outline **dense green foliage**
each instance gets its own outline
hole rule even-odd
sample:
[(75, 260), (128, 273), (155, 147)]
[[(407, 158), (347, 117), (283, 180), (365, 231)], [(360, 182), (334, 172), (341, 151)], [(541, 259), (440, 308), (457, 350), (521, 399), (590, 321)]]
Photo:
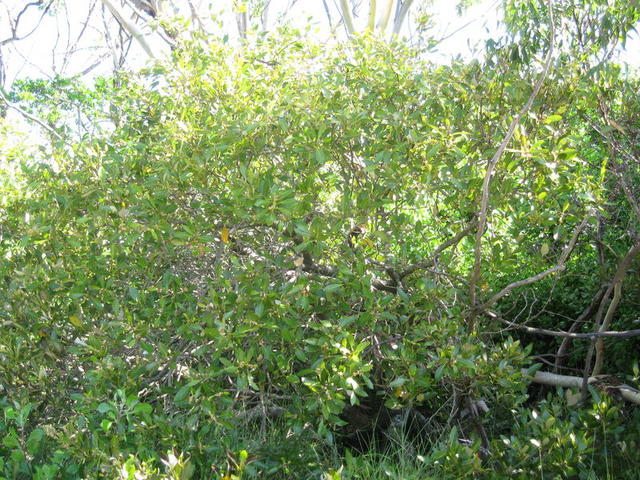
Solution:
[[(494, 156), (513, 117), (530, 96), (536, 77), (530, 64), (514, 64), (511, 51), (496, 49), (487, 61), (436, 66), (420, 59), (419, 53), (365, 36), (331, 48), (290, 33), (266, 37), (239, 52), (220, 42), (195, 42), (175, 51), (172, 60), (137, 75), (121, 75), (89, 89), (64, 82), (52, 86), (41, 82), (21, 83), (13, 95), (55, 122), (77, 109), (92, 132), (79, 138), (71, 130), (49, 150), (28, 149), (7, 126), (0, 137), (2, 207), (0, 211), (0, 396), (0, 478), (405, 478), (623, 478), (627, 462), (637, 466), (640, 426), (637, 410), (594, 388), (583, 406), (568, 406), (564, 391), (531, 389), (529, 376), (542, 366), (531, 355), (555, 353), (560, 341), (504, 329), (495, 316), (548, 329), (568, 330), (635, 241), (639, 221), (630, 205), (637, 196), (640, 111), (637, 80), (606, 64), (585, 73), (583, 60), (557, 59), (531, 109), (522, 119), (492, 179), (487, 229), (483, 236), (477, 306), (469, 299), (476, 244), (475, 231), (487, 161)], [(552, 267), (584, 218), (587, 222), (563, 271), (501, 297), (490, 316), (473, 310), (506, 286)], [(604, 370), (630, 382), (638, 375), (636, 339), (608, 339)], [(637, 262), (630, 264), (613, 330), (633, 328), (639, 290)], [(384, 416), (393, 417), (361, 456), (350, 443), (361, 432), (374, 432)], [(565, 364), (581, 370), (589, 340), (574, 340)], [(402, 415), (420, 419), (393, 428)], [(580, 327), (585, 333), (598, 329), (592, 322)], [(631, 197), (619, 186), (624, 177)]]

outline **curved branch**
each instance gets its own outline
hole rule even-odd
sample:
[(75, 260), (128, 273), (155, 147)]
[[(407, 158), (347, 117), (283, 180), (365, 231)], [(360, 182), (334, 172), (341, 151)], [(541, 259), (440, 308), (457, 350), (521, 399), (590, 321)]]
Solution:
[[(629, 250), (620, 262), (615, 275), (607, 293), (610, 294), (612, 290), (614, 295), (612, 300), (608, 307), (605, 317), (598, 330), (599, 332), (606, 331), (609, 327), (622, 295), (622, 283), (629, 267), (634, 257), (640, 253), (640, 243), (635, 243)], [(598, 338), (596, 342), (595, 349), (596, 357), (592, 375), (598, 375), (602, 369), (604, 360), (604, 344), (602, 339)], [(605, 298), (609, 297), (606, 294)]]
[(563, 271), (566, 267), (566, 263), (577, 242), (579, 236), (586, 226), (591, 215), (587, 215), (582, 221), (574, 230), (571, 240), (564, 249), (558, 261), (557, 265), (529, 278), (514, 282), (508, 285), (484, 303), (475, 309), (476, 313), (486, 309), (503, 297), (509, 294), (514, 289), (534, 283), (553, 273)]
[[(481, 251), (482, 239), (486, 225), (489, 206), (489, 189), (491, 180), (496, 166), (503, 154), (515, 132), (515, 130), (521, 119), (530, 109), (542, 86), (542, 85), (548, 74), (552, 61), (555, 42), (555, 22), (553, 14), (553, 0), (547, 0), (551, 30), (550, 35), (549, 46), (543, 70), (535, 84), (533, 90), (526, 103), (513, 119), (503, 140), (495, 154), (488, 164), (482, 188), (482, 193), (474, 251), (474, 264), (470, 281), (470, 302), (472, 307), (475, 307), (476, 301), (476, 290), (480, 279), (481, 259)], [(469, 330), (475, 330), (475, 318), (478, 311), (474, 309), (471, 314), (469, 320)]]
[(51, 127), (43, 121), (16, 105), (9, 101), (2, 91), (0, 89), (0, 99), (10, 108), (14, 110), (29, 120), (37, 124), (50, 133), (58, 139), (63, 141), (63, 137)]

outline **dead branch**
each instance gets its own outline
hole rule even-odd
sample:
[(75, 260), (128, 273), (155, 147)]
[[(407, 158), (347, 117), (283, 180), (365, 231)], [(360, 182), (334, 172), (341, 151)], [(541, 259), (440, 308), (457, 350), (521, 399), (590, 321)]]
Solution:
[(40, 25), (44, 17), (48, 12), (53, 3), (53, 0), (49, 1), (35, 27), (28, 33), (22, 36), (19, 36), (17, 31), (18, 29), (20, 20), (22, 16), (30, 7), (35, 6), (40, 6), (44, 3), (40, 0), (38, 1), (30, 2), (26, 4), (18, 14), (12, 23), (10, 19), (11, 29), (12, 36), (0, 41), (0, 47), (12, 42), (22, 40), (28, 37), (34, 33)]
[[(560, 375), (548, 372), (539, 371), (530, 379), (535, 383), (554, 386), (560, 386), (566, 388), (581, 388), (583, 380), (582, 378), (575, 376)], [(621, 385), (609, 386), (609, 389), (614, 389), (618, 391), (623, 399), (636, 404), (640, 405), (640, 391), (626, 384), (619, 384)], [(590, 384), (598, 384), (602, 378), (591, 376), (586, 383)], [(525, 376), (529, 376), (525, 368), (521, 371)]]
[(566, 337), (576, 339), (618, 338), (628, 338), (640, 336), (640, 329), (621, 331), (600, 331), (588, 333), (574, 333), (565, 331), (542, 329), (516, 323), (503, 318), (495, 312), (490, 311), (486, 311), (488, 316), (515, 329), (523, 330), (529, 333), (555, 337)]

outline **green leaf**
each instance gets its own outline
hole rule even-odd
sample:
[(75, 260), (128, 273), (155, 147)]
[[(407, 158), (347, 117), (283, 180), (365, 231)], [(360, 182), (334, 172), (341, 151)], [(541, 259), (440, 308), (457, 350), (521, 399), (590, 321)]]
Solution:
[(563, 117), (562, 116), (557, 114), (552, 114), (554, 115), (551, 115), (545, 119), (544, 123), (547, 124), (555, 123), (561, 121)]
[(128, 291), (130, 297), (135, 301), (137, 301), (139, 298), (139, 291), (133, 286), (129, 286)]
[(401, 386), (405, 384), (407, 380), (404, 376), (399, 376), (388, 385), (392, 388), (393, 388)]
[(41, 443), (45, 433), (43, 429), (39, 428), (35, 428), (30, 434), (27, 440), (26, 445), (27, 450), (31, 455), (35, 455), (39, 451)]
[(330, 284), (324, 287), (324, 291), (327, 293), (332, 293), (337, 291), (339, 290), (344, 286), (341, 284), (336, 283), (334, 284)]

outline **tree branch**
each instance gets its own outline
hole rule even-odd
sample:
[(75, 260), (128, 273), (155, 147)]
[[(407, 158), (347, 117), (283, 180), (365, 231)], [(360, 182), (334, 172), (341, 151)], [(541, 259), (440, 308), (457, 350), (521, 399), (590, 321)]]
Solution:
[(367, 28), (372, 31), (374, 30), (375, 26), (375, 22), (377, 6), (377, 0), (369, 0), (370, 4), (368, 19)]
[[(474, 252), (474, 263), (470, 283), (470, 303), (473, 309), (476, 303), (476, 290), (480, 279), (481, 259), (481, 251), (482, 239), (486, 225), (489, 205), (489, 189), (491, 180), (496, 166), (514, 134), (515, 130), (521, 119), (528, 111), (531, 107), (541, 88), (550, 68), (552, 60), (555, 41), (555, 23), (553, 13), (553, 0), (547, 0), (551, 32), (550, 30), (549, 48), (543, 70), (535, 84), (533, 90), (526, 103), (514, 118), (509, 126), (507, 133), (495, 154), (489, 162), (483, 183), (482, 192)], [(470, 316), (469, 323), (469, 330), (475, 330), (475, 319), (477, 310), (473, 310)]]
[(575, 333), (537, 328), (512, 322), (501, 317), (497, 313), (490, 311), (486, 311), (487, 315), (496, 320), (507, 325), (512, 328), (523, 330), (529, 333), (554, 337), (566, 337), (576, 339), (618, 338), (630, 338), (640, 336), (640, 329), (621, 331), (602, 331), (587, 333)]
[[(566, 388), (580, 388), (583, 380), (579, 377), (555, 374), (538, 370), (531, 379), (535, 383), (556, 386), (560, 386)], [(620, 394), (622, 398), (630, 402), (640, 405), (640, 393), (637, 389), (625, 384), (610, 386), (609, 389), (617, 390)], [(587, 383), (598, 385), (602, 378), (593, 376), (587, 379)], [(522, 373), (526, 376), (528, 376), (527, 370), (522, 370)]]
[(134, 37), (139, 43), (143, 49), (152, 60), (156, 58), (150, 46), (142, 33), (135, 24), (127, 20), (117, 7), (113, 4), (112, 0), (102, 0), (103, 4), (107, 7), (112, 14), (124, 29)]
[[(599, 332), (606, 331), (609, 327), (622, 295), (622, 283), (626, 274), (627, 270), (635, 256), (640, 252), (640, 242), (631, 246), (628, 252), (619, 263), (616, 273), (608, 290), (609, 295), (613, 289), (613, 299), (609, 305), (604, 319), (598, 330)], [(604, 360), (604, 344), (602, 338), (596, 339), (595, 349), (596, 357), (592, 375), (596, 376), (601, 372)]]
[(475, 217), (464, 229), (454, 236), (437, 247), (430, 259), (426, 261), (423, 261), (417, 264), (407, 266), (404, 270), (399, 273), (400, 280), (402, 279), (418, 270), (427, 269), (434, 267), (440, 254), (449, 247), (456, 245), (474, 229), (477, 223), (477, 219)]
[(401, 29), (405, 19), (411, 7), (414, 0), (404, 0), (401, 5), (398, 4), (399, 9), (397, 9), (395, 18), (394, 19), (393, 34), (398, 35)]
[(379, 31), (383, 32), (387, 29), (391, 15), (392, 7), (393, 9), (394, 0), (386, 0), (386, 5), (384, 9), (383, 13), (376, 26)]
[(348, 0), (340, 0), (340, 9), (348, 36), (352, 36), (355, 32), (355, 28), (350, 6)]
[(16, 111), (21, 115), (42, 127), (44, 129), (60, 140), (63, 140), (63, 137), (51, 127), (43, 121), (9, 101), (0, 88), (0, 99), (10, 108)]
[(11, 26), (12, 36), (1, 41), (0, 42), (0, 47), (12, 42), (22, 40), (28, 37), (35, 32), (40, 25), (42, 20), (49, 10), (53, 3), (53, 0), (50, 0), (48, 4), (45, 8), (37, 24), (30, 32), (25, 35), (21, 37), (17, 35), (17, 31), (20, 19), (25, 12), (32, 6), (41, 6), (43, 2), (40, 0), (38, 1), (30, 2), (26, 4), (23, 8), (18, 14), (14, 22)]
[(566, 267), (566, 263), (577, 242), (579, 236), (586, 226), (591, 215), (587, 215), (582, 221), (574, 230), (571, 241), (569, 243), (564, 249), (558, 261), (557, 265), (529, 278), (514, 282), (508, 285), (484, 303), (475, 309), (476, 313), (477, 313), (489, 307), (503, 297), (509, 294), (514, 289), (534, 283), (553, 273), (563, 271)]

